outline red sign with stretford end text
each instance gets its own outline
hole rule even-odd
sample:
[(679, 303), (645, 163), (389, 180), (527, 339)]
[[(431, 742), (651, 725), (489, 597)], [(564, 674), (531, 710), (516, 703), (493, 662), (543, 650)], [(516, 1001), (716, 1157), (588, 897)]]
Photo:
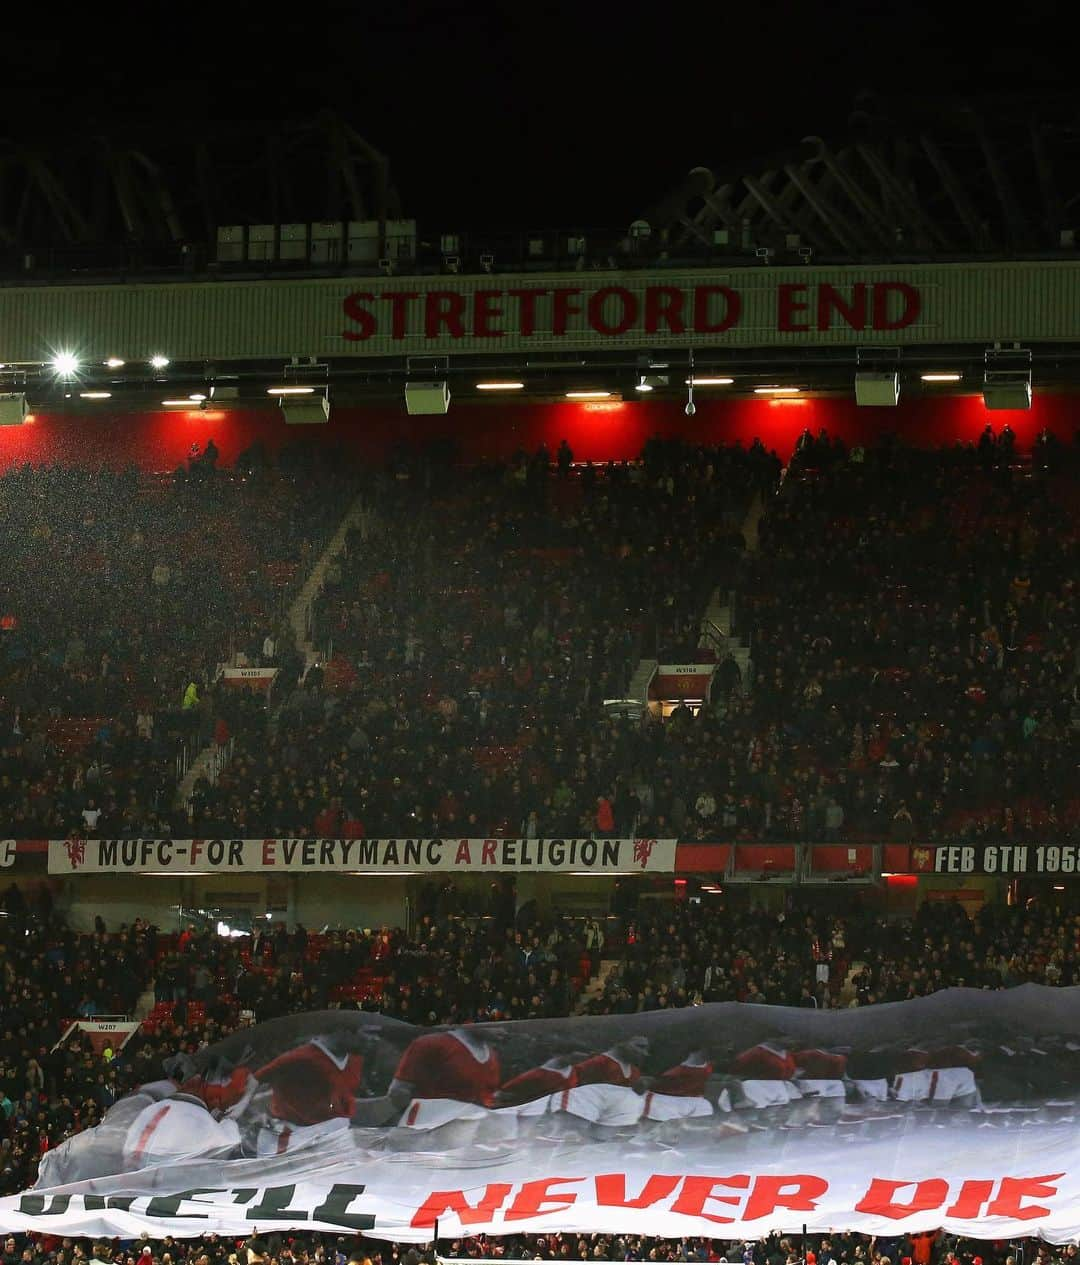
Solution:
[[(618, 285), (594, 287), (559, 285), (508, 288), (354, 291), (343, 300), (344, 325), (340, 336), (348, 343), (362, 343), (375, 338), (465, 341), (516, 338), (557, 339), (583, 331), (604, 339), (691, 334), (717, 336), (740, 326), (747, 307), (739, 287), (723, 284), (649, 285), (640, 290)], [(878, 333), (902, 330), (916, 323), (923, 309), (920, 289), (902, 281), (858, 282), (844, 286), (808, 281), (776, 284), (771, 306), (772, 330), (783, 333), (823, 332), (839, 328)]]

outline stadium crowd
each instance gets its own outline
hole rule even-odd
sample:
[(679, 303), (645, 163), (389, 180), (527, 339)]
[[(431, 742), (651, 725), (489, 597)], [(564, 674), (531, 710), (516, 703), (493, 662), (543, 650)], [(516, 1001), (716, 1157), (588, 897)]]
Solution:
[[(1080, 821), (1080, 800), (1071, 791), (1080, 725), (1080, 667), (1075, 584), (1068, 561), (1077, 541), (1073, 467), (1012, 464), (1010, 445), (931, 452), (889, 446), (859, 454), (825, 437), (803, 443), (776, 496), (776, 467), (764, 449), (689, 449), (657, 444), (640, 463), (558, 475), (544, 458), (500, 468), (389, 480), (375, 489), (368, 536), (353, 538), (316, 607), (315, 632), (327, 660), (291, 693), (271, 726), (263, 715), (240, 727), (237, 756), (216, 787), (200, 787), (196, 819), (200, 832), (338, 835), (623, 835), (756, 840), (892, 839), (896, 840), (1070, 838)], [(696, 716), (679, 707), (668, 722), (633, 726), (604, 715), (602, 700), (621, 697), (638, 657), (705, 658), (698, 635), (708, 597), (715, 588), (735, 590), (738, 633), (752, 646), (753, 688), (729, 655), (718, 663), (711, 702)], [(747, 550), (738, 526), (754, 497), (765, 494), (756, 549)]]
[(0, 519), (6, 543), (0, 565), (0, 804), (10, 836), (62, 838), (70, 833), (163, 834), (185, 825), (173, 811), (180, 748), (196, 751), (213, 733), (215, 718), (207, 697), (220, 663), (280, 665), (289, 650), (280, 633), (287, 594), (297, 578), (303, 579), (340, 520), (351, 488), (345, 478), (294, 457), (270, 469), (250, 455), (241, 469), (218, 471), (212, 444), (170, 477), (67, 467), (15, 467), (0, 477)]
[[(237, 754), (216, 783), (196, 786), (193, 826), (237, 834), (636, 834), (755, 838), (1068, 836), (1074, 829), (1078, 684), (1074, 480), (1055, 452), (1018, 471), (1005, 444), (934, 455), (898, 449), (852, 455), (826, 437), (804, 442), (783, 484), (768, 452), (652, 445), (640, 465), (578, 470), (549, 454), (467, 474), (436, 466), (371, 488), (371, 523), (351, 540), (313, 615), (326, 663), (286, 690), (279, 709), (209, 688), (215, 665), (240, 648), (251, 662), (280, 663), (280, 595), (339, 523), (351, 485), (319, 471), (218, 472), (203, 454), (169, 483), (141, 484), (136, 476), (22, 470), (0, 479), (0, 516), (15, 543), (0, 568), (11, 617), (2, 625), (0, 797), (12, 836), (187, 831), (173, 815), (173, 745), (197, 715), (235, 735)], [(642, 904), (609, 923), (515, 915), (497, 891), (486, 919), (462, 916), (444, 892), (433, 892), (412, 938), (393, 928), (312, 936), (278, 927), (238, 940), (191, 928), (172, 938), (145, 924), (78, 935), (44, 902), (32, 908), (9, 892), (0, 934), (0, 1191), (32, 1185), (41, 1154), (98, 1121), (120, 1094), (159, 1075), (167, 1055), (196, 1051), (248, 1022), (329, 1006), (370, 1006), (418, 1024), (653, 1010), (717, 999), (835, 1007), (917, 996), (948, 986), (1075, 982), (1080, 924), (1037, 909), (923, 908), (912, 921)], [(1004, 1265), (1015, 1245), (875, 1243), (853, 1236), (784, 1245), (555, 1237), (460, 1243), (460, 1254), (592, 1259), (743, 1261), (743, 1265), (881, 1265), (912, 1261)], [(601, 700), (621, 694), (641, 653), (693, 649), (706, 600), (717, 585), (737, 590), (739, 630), (753, 642), (754, 688), (728, 669), (710, 707), (637, 729), (601, 719)], [(365, 1259), (388, 1265), (409, 1254), (385, 1245), (299, 1236), (256, 1245), (220, 1240), (109, 1245), (7, 1240), (1, 1264), (227, 1265), (266, 1251), (267, 1265)], [(62, 1039), (69, 1018), (140, 1011), (149, 993), (159, 1016), (122, 1049), (97, 1052), (80, 1034)], [(754, 496), (768, 498), (755, 553), (739, 527)], [(58, 742), (61, 721), (99, 718), (83, 745)], [(601, 956), (619, 961), (595, 996), (583, 991)], [(68, 506), (70, 529), (59, 530), (50, 503)]]
[(985, 1242), (942, 1235), (899, 1235), (894, 1239), (877, 1239), (854, 1233), (784, 1237), (776, 1235), (752, 1242), (694, 1238), (661, 1239), (632, 1235), (516, 1235), (439, 1241), (439, 1259), (431, 1246), (419, 1249), (358, 1236), (287, 1233), (243, 1240), (213, 1235), (197, 1238), (92, 1243), (69, 1239), (9, 1237), (3, 1241), (2, 1265), (177, 1265), (431, 1265), (444, 1258), (558, 1261), (698, 1262), (741, 1265), (915, 1265), (1076, 1265), (1076, 1245), (1058, 1248), (1035, 1242)]
[[(317, 937), (281, 926), (237, 939), (188, 926), (178, 937), (163, 935), (141, 920), (117, 930), (78, 935), (44, 904), (29, 909), (17, 887), (10, 888), (0, 929), (0, 1115), (0, 1189), (7, 1192), (33, 1183), (39, 1156), (70, 1134), (95, 1124), (119, 1095), (160, 1077), (163, 1061), (178, 1052), (192, 1053), (243, 1025), (297, 1012), (360, 1005), (420, 1025), (563, 1016), (580, 1011), (623, 1014), (725, 1000), (834, 1007), (921, 996), (955, 984), (994, 989), (1028, 981), (1065, 986), (1077, 980), (1080, 920), (1066, 921), (1051, 911), (987, 907), (972, 921), (956, 906), (924, 905), (913, 920), (889, 922), (867, 913), (842, 918), (813, 914), (745, 912), (681, 903), (607, 920), (515, 916), (511, 908), (482, 919), (441, 912), (423, 915), (411, 939), (401, 929), (350, 930)], [(151, 1015), (124, 1049), (97, 1052), (78, 1031), (64, 1039), (69, 1019), (147, 1012)], [(619, 963), (596, 996), (584, 991), (603, 958)]]
[[(140, 1084), (159, 1079), (171, 1055), (196, 1052), (242, 1025), (295, 1011), (359, 1004), (347, 982), (375, 967), (382, 987), (363, 1004), (421, 1025), (564, 1015), (581, 1009), (583, 983), (602, 955), (620, 963), (601, 994), (586, 1005), (590, 1013), (629, 1013), (720, 999), (825, 1006), (861, 1005), (916, 996), (958, 983), (993, 989), (1029, 980), (1066, 986), (1076, 979), (1080, 925), (1048, 910), (987, 906), (971, 921), (960, 906), (924, 905), (912, 920), (888, 923), (867, 912), (838, 917), (811, 914), (722, 911), (688, 903), (641, 910), (604, 924), (558, 917), (522, 924), (509, 907), (491, 918), (464, 918), (443, 909), (424, 915), (413, 937), (388, 929), (332, 933), (312, 952), (314, 937), (278, 926), (238, 940), (191, 927), (173, 938), (144, 923), (79, 935), (68, 929), (44, 898), (30, 907), (14, 885), (6, 894), (0, 933), (0, 1007), (4, 1037), (0, 1061), (0, 1194), (32, 1185), (40, 1156), (71, 1134), (95, 1125), (117, 1098)], [(545, 1259), (724, 1260), (752, 1265), (792, 1265), (801, 1260), (802, 1244), (754, 1243), (554, 1235), (442, 1245), (444, 1253)], [(226, 1264), (244, 1245), (222, 1239), (178, 1241), (144, 1244), (82, 1245), (39, 1237), (8, 1241), (4, 1260), (23, 1265), (74, 1265), (91, 1257), (110, 1265), (204, 1265), (201, 1258)], [(376, 1265), (398, 1265), (405, 1249), (301, 1234), (277, 1240), (267, 1249), (268, 1263), (327, 1262), (349, 1252)], [(809, 1245), (820, 1265), (871, 1265), (878, 1260), (931, 1259), (931, 1245), (885, 1244), (852, 1235)], [(97, 1047), (78, 1031), (64, 1038), (68, 1018), (139, 1012), (141, 993), (153, 991), (154, 1017), (123, 1048)], [(1005, 1260), (1013, 1249), (959, 1246), (959, 1265)], [(957, 1244), (943, 1238), (933, 1246), (933, 1261), (946, 1263)]]
[[(1054, 446), (1021, 467), (1007, 443), (930, 453), (889, 444), (862, 454), (824, 436), (804, 438), (781, 484), (777, 460), (762, 447), (701, 448), (652, 441), (639, 463), (576, 467), (545, 452), (501, 466), (466, 470), (430, 461), (367, 480), (295, 464), (219, 471), (203, 457), (168, 481), (60, 468), (15, 470), (0, 479), (0, 514), (16, 544), (0, 565), (7, 610), (0, 617), (0, 802), (16, 837), (82, 834), (646, 836), (753, 840), (1070, 838), (1080, 822), (1080, 799), (1071, 792), (1080, 723), (1080, 647), (1070, 558), (1077, 541), (1075, 466)], [(737, 631), (752, 651), (753, 683), (723, 654), (708, 706), (638, 727), (606, 715), (603, 700), (622, 697), (640, 657), (708, 658), (696, 643), (713, 590), (734, 591)], [(312, 611), (312, 632), (323, 658), (306, 675), (281, 619), (286, 591), (304, 577), (361, 485), (370, 510), (330, 572)], [(233, 756), (218, 778), (199, 781), (187, 813), (176, 807), (177, 750), (234, 738)], [(279, 666), (274, 705), (212, 684), (223, 661)], [(757, 497), (764, 505), (750, 550), (740, 528)], [(60, 499), (73, 509), (67, 529), (54, 526), (47, 508)]]
[(330, 661), (285, 702), (273, 734), (244, 742), (216, 787), (205, 789), (197, 822), (201, 831), (328, 835), (579, 835), (627, 833), (636, 819), (646, 831), (646, 817), (631, 804), (628, 765), (617, 736), (597, 724), (604, 698), (621, 698), (641, 656), (693, 646), (712, 589), (734, 583), (744, 545), (738, 530), (755, 491), (775, 480), (776, 464), (763, 448), (696, 449), (658, 443), (648, 446), (641, 462), (557, 473), (544, 454), (509, 465), (391, 481), (374, 489), (373, 522), (354, 532), (318, 603), (315, 632)]
[(1080, 817), (1074, 786), (1080, 719), (1080, 654), (1075, 577), (1071, 565), (1079, 528), (1073, 474), (1033, 474), (1004, 460), (1011, 446), (966, 454), (886, 448), (856, 463), (818, 445), (796, 464), (796, 473), (760, 525), (761, 548), (744, 573), (742, 612), (754, 643), (754, 693), (726, 724), (725, 746), (749, 754), (728, 771), (726, 790), (747, 805), (747, 821), (765, 833), (807, 838), (844, 833), (879, 837), (1021, 840), (1041, 832), (1071, 838)]

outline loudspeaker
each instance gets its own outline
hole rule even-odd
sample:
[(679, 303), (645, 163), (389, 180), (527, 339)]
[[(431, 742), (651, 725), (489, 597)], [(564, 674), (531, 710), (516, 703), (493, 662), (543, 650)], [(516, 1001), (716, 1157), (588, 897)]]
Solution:
[(282, 397), (280, 405), (286, 424), (324, 424), (328, 422), (330, 410), (328, 396), (319, 395), (312, 398)]
[(899, 397), (899, 373), (857, 372), (855, 376), (855, 394), (857, 404), (861, 406), (879, 406), (896, 407)]
[(25, 393), (5, 393), (0, 395), (0, 426), (17, 426), (23, 424), (29, 411)]
[(1030, 410), (1032, 395), (1030, 378), (1028, 374), (986, 373), (982, 392), (986, 410)]
[(437, 381), (433, 382), (408, 382), (405, 388), (405, 397), (407, 414), (414, 415), (447, 414), (450, 401), (450, 393), (447, 381)]

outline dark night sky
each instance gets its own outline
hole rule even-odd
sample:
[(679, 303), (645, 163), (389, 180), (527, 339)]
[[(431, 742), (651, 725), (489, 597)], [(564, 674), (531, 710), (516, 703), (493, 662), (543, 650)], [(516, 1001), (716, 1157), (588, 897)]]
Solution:
[(294, 0), (188, 5), (174, 1), (150, 8), (85, 6), (77, 16), (22, 4), (6, 15), (5, 123), (0, 132), (50, 134), (95, 124), (122, 132), (124, 119), (175, 130), (195, 120), (281, 118), (335, 106), (388, 157), (407, 212), (445, 227), (621, 227), (670, 189), (695, 164), (724, 168), (794, 144), (806, 133), (840, 136), (857, 91), (869, 89), (889, 97), (1009, 92), (1041, 93), (1072, 84), (1064, 76), (1073, 38), (1061, 30), (1064, 8), (1041, 1), (1014, 7), (999, 21), (991, 5), (755, 2), (632, 6), (590, 2), (470, 6), (463, 3), (306, 3)]

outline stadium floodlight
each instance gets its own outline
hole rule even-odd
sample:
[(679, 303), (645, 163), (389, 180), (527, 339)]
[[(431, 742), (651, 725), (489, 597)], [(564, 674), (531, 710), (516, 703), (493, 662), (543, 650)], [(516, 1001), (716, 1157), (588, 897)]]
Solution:
[(565, 398), (573, 400), (591, 400), (610, 399), (613, 393), (609, 391), (599, 390), (582, 390), (578, 391), (569, 391), (565, 393)]
[(797, 386), (780, 386), (773, 385), (769, 386), (761, 386), (754, 388), (754, 393), (760, 395), (781, 396), (798, 394), (802, 389)]
[(267, 389), (267, 393), (271, 395), (283, 396), (290, 395), (307, 395), (314, 394), (316, 388), (308, 386), (275, 386)]
[(647, 380), (643, 374), (636, 385), (635, 390), (644, 393), (651, 392), (654, 388)]
[(105, 367), (112, 369), (118, 369), (124, 367), (126, 362), (122, 359), (117, 357), (110, 357), (104, 361)]
[(61, 351), (54, 355), (51, 362), (52, 369), (58, 377), (66, 379), (72, 377), (77, 373), (79, 366), (78, 357), (71, 351)]
[(206, 393), (193, 393), (189, 395), (188, 399), (193, 402), (200, 403), (207, 399)]
[(424, 381), (411, 381), (405, 383), (405, 398), (406, 410), (409, 415), (439, 415), (448, 413), (450, 401), (450, 390), (446, 379)]
[(475, 384), (477, 390), (487, 390), (494, 391), (503, 390), (512, 391), (524, 389), (524, 382), (518, 381), (492, 381), (490, 382), (479, 382)]
[(6, 392), (0, 394), (0, 426), (12, 426), (21, 425), (32, 418), (25, 393), (14, 393)]
[(1031, 373), (989, 372), (984, 375), (983, 394), (984, 407), (988, 410), (1026, 410), (1031, 408), (1032, 395)]
[(686, 379), (685, 385), (690, 386), (709, 386), (732, 385), (735, 380), (731, 377), (706, 377), (696, 376), (692, 379)]
[(170, 362), (168, 358), (159, 354), (155, 354), (150, 361), (151, 367), (156, 370), (161, 370), (167, 368)]
[(80, 398), (88, 400), (102, 400), (111, 398), (112, 393), (107, 391), (88, 391), (80, 393)]
[(162, 405), (166, 407), (181, 407), (190, 408), (193, 402), (187, 398), (181, 399), (166, 399), (161, 401)]
[(958, 372), (928, 372), (920, 375), (921, 381), (929, 383), (949, 383), (961, 381), (963, 375)]
[(279, 405), (281, 409), (284, 422), (291, 425), (302, 424), (327, 424), (330, 414), (330, 404), (328, 396), (319, 394), (312, 400), (304, 399), (300, 400), (286, 396), (279, 399)]
[(894, 407), (898, 404), (900, 392), (900, 377), (898, 372), (876, 372), (858, 371), (855, 376), (855, 393), (856, 403), (861, 406)]
[(1007, 348), (996, 344), (986, 352), (982, 394), (986, 410), (1030, 409), (1032, 397), (1032, 352), (1015, 344)]

